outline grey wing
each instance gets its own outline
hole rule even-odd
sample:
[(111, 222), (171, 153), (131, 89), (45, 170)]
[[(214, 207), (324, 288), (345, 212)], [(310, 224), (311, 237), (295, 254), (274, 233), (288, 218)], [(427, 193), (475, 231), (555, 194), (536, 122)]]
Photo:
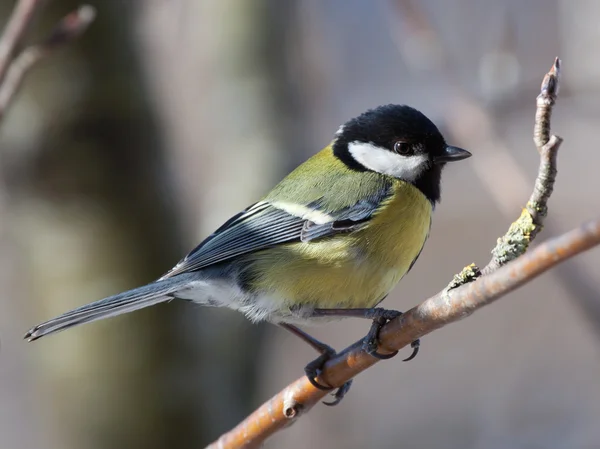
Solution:
[[(335, 219), (329, 222), (318, 224), (309, 221), (305, 221), (300, 238), (302, 241), (306, 242), (329, 235), (341, 232), (349, 232), (357, 229), (370, 220), (373, 213), (379, 205), (382, 198), (368, 198), (360, 201), (351, 207), (342, 210), (335, 214)], [(313, 208), (319, 209), (319, 202), (309, 205)]]
[[(333, 213), (327, 213), (333, 218), (329, 222), (317, 224), (299, 216), (294, 215), (267, 202), (259, 202), (233, 217), (193, 250), (170, 271), (160, 279), (163, 279), (184, 273), (194, 271), (247, 254), (269, 248), (280, 244), (300, 241), (307, 242), (339, 233), (352, 231), (368, 221), (386, 195), (384, 191), (378, 197), (363, 200), (352, 206)], [(319, 210), (319, 204), (316, 202), (308, 207)]]

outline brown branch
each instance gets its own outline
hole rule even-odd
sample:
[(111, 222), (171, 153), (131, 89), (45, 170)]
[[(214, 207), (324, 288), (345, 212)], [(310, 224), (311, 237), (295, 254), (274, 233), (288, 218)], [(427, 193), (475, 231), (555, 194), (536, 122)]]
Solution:
[[(404, 347), (416, 340), (446, 325), (464, 318), (538, 276), (553, 267), (578, 254), (600, 244), (600, 218), (583, 225), (561, 236), (549, 240), (528, 253), (475, 282), (464, 285), (448, 292), (441, 292), (386, 325), (380, 335), (381, 347), (390, 352)], [(247, 449), (259, 447), (269, 436), (289, 425), (302, 414), (306, 412), (328, 393), (315, 389), (306, 378), (302, 377), (291, 384), (260, 407), (235, 428), (211, 444), (208, 448), (242, 448)], [(379, 361), (362, 351), (362, 339), (327, 362), (319, 382), (326, 382), (331, 385), (341, 385)]]
[[(490, 262), (481, 273), (475, 266), (466, 267), (447, 288), (401, 316), (387, 323), (381, 331), (378, 353), (391, 353), (404, 347), (419, 338), (448, 324), (468, 316), (480, 308), (491, 303), (556, 265), (600, 243), (600, 218), (559, 237), (550, 240), (525, 255), (527, 248), (542, 227), (556, 175), (556, 155), (563, 139), (550, 134), (550, 120), (558, 89), (560, 62), (557, 58), (542, 83), (541, 92), (537, 100), (534, 131), (534, 140), (540, 156), (540, 165), (533, 192), (520, 217), (510, 227), (506, 235), (499, 239)], [(303, 376), (265, 403), (235, 428), (223, 435), (208, 447), (215, 448), (257, 448), (272, 434), (288, 425), (315, 405), (327, 393), (314, 387)], [(362, 350), (362, 340), (350, 346), (326, 363), (317, 381), (324, 385), (340, 386), (379, 361)]]
[[(30, 21), (36, 6), (40, 4), (40, 1), (24, 0), (17, 5), (12, 18), (2, 39), (8, 40), (0, 44), (6, 54), (0, 53), (0, 122), (27, 74), (35, 64), (61, 46), (73, 41), (85, 31), (95, 18), (95, 9), (88, 5), (84, 5), (67, 15), (58, 23), (50, 34), (44, 41), (26, 48), (17, 56), (11, 60), (14, 49), (27, 26), (26, 22)], [(21, 9), (25, 10), (28, 5), (28, 10), (18, 13)], [(7, 55), (8, 59), (2, 60), (3, 56)]]

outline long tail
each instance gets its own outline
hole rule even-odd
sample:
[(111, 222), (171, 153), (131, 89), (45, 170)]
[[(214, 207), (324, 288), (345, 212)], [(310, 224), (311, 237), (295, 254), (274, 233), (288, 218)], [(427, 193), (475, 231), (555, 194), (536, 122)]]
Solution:
[(173, 298), (172, 293), (182, 289), (185, 284), (184, 275), (153, 282), (144, 286), (102, 299), (75, 309), (36, 326), (29, 330), (25, 336), (28, 341), (33, 341), (50, 334), (64, 330), (71, 327), (109, 317), (119, 315), (167, 301)]

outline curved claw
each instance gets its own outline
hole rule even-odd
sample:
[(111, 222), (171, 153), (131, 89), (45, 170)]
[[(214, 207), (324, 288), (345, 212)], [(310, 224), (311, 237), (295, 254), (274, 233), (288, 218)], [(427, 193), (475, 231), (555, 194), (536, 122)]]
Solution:
[[(397, 351), (390, 354), (381, 354), (377, 352), (377, 349), (379, 341), (379, 333), (382, 327), (390, 320), (402, 315), (401, 312), (379, 308), (375, 308), (370, 310), (365, 315), (365, 317), (373, 318), (373, 322), (369, 331), (363, 342), (363, 350), (374, 357), (381, 360), (386, 360), (395, 356), (399, 352)], [(410, 344), (413, 349), (412, 354), (402, 361), (409, 361), (415, 358), (419, 351), (420, 344), (420, 340), (417, 339)]]
[(398, 351), (395, 351), (389, 354), (382, 354), (377, 352), (377, 348), (379, 343), (379, 333), (381, 329), (389, 320), (401, 315), (402, 313), (397, 311), (378, 308), (375, 308), (370, 310), (370, 316), (374, 317), (371, 327), (363, 342), (363, 350), (374, 357), (380, 360), (387, 360), (397, 355)]
[(394, 351), (393, 353), (387, 354), (381, 354), (376, 351), (375, 351), (368, 353), (372, 356), (380, 360), (386, 360), (392, 358), (397, 355), (399, 351)]
[(348, 392), (350, 390), (353, 380), (349, 380), (349, 381), (345, 383), (334, 393), (331, 395), (335, 398), (334, 400), (330, 402), (322, 401), (323, 404), (329, 406), (335, 406), (339, 404)]
[(312, 376), (307, 373), (306, 372), (308, 381), (316, 388), (323, 391), (328, 391), (333, 389), (333, 387), (323, 385), (318, 383), (315, 379), (316, 376)]
[(402, 360), (405, 361), (409, 361), (415, 358), (417, 355), (419, 351), (420, 347), (420, 340), (416, 340), (411, 343), (411, 348), (413, 348), (413, 351), (411, 355), (405, 359)]
[(327, 351), (314, 360), (307, 364), (304, 369), (306, 375), (310, 383), (316, 388), (320, 390), (327, 391), (332, 390), (333, 387), (320, 384), (314, 379), (318, 376), (320, 371), (325, 362), (330, 359), (332, 355), (331, 351)]

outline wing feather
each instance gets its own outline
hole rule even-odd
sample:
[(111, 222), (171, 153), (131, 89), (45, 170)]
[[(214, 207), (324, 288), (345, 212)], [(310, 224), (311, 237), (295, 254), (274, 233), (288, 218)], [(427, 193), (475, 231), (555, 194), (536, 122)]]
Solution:
[[(267, 201), (257, 203), (234, 216), (200, 244), (170, 271), (161, 278), (162, 279), (188, 272), (196, 271), (211, 265), (226, 261), (242, 255), (266, 249), (281, 244), (300, 241), (307, 242), (344, 232), (350, 232), (364, 225), (371, 217), (389, 193), (390, 189), (385, 189), (370, 197), (361, 200), (352, 206), (334, 212), (326, 211), (333, 219), (328, 222), (318, 224), (277, 207)], [(307, 206), (314, 210), (322, 210), (322, 202), (318, 200)]]

